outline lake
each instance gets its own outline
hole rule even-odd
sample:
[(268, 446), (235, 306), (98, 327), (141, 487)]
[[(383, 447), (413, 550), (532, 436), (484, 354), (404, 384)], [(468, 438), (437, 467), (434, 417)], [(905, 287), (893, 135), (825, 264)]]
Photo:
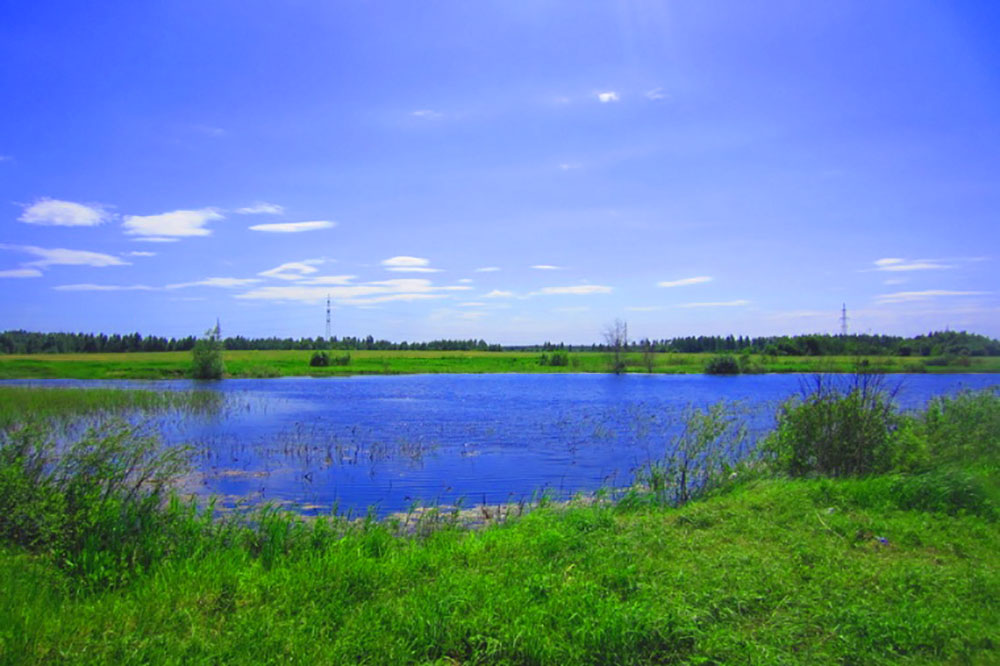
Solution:
[[(221, 391), (227, 398), (223, 413), (214, 417), (173, 414), (157, 423), (167, 441), (193, 444), (195, 471), (187, 486), (201, 495), (217, 495), (223, 505), (265, 501), (279, 503), (311, 515), (337, 509), (357, 515), (372, 506), (381, 515), (407, 510), (416, 504), (494, 504), (529, 500), (543, 490), (557, 499), (602, 488), (628, 487), (637, 468), (664, 455), (678, 430), (684, 408), (725, 400), (737, 403), (751, 434), (744, 446), (773, 425), (775, 410), (782, 400), (801, 391), (811, 375), (747, 375), (731, 377), (696, 375), (514, 374), (463, 375), (445, 374), (332, 378), (231, 379), (216, 382), (27, 380), (3, 383), (54, 386), (110, 386), (175, 390), (199, 388)], [(897, 402), (904, 409), (920, 407), (934, 395), (998, 385), (1000, 375), (909, 375), (885, 375), (890, 385), (899, 387)]]

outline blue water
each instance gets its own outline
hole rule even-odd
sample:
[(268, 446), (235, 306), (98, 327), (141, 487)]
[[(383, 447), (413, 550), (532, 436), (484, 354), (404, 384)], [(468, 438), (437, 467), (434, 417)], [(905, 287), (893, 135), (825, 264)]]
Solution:
[[(167, 441), (192, 444), (196, 471), (186, 486), (202, 495), (217, 495), (224, 504), (265, 501), (287, 504), (307, 513), (325, 512), (336, 505), (339, 511), (361, 513), (373, 506), (380, 515), (409, 509), (413, 504), (465, 504), (517, 502), (544, 491), (559, 498), (600, 488), (628, 486), (637, 468), (666, 454), (686, 406), (703, 406), (722, 400), (736, 402), (750, 432), (743, 448), (751, 446), (754, 437), (771, 427), (778, 403), (803, 389), (812, 378), (804, 375), (756, 375), (721, 377), (698, 375), (496, 374), (490, 375), (425, 375), (328, 378), (235, 379), (219, 381), (104, 382), (63, 380), (3, 382), (55, 386), (111, 386), (163, 389), (211, 389), (227, 395), (227, 409), (215, 417), (172, 415), (158, 423)], [(922, 406), (931, 396), (1000, 384), (1000, 375), (886, 375), (902, 409)]]

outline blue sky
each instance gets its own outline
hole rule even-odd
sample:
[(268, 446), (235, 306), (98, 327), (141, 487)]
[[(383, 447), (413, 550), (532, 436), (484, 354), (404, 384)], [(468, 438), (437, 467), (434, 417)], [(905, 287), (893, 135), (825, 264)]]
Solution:
[(997, 254), (1000, 237), (1000, 5), (992, 2), (813, 2), (343, 1), (167, 0), (129, 3), (5, 3), (0, 14), (0, 329), (198, 335), (220, 318), (226, 335), (315, 337), (325, 332), (325, 297), (333, 299), (333, 333), (412, 340), (475, 337), (503, 343), (596, 342), (609, 321), (625, 319), (634, 337), (838, 332), (841, 303), (847, 303), (851, 331), (910, 335), (947, 327), (1000, 336)]

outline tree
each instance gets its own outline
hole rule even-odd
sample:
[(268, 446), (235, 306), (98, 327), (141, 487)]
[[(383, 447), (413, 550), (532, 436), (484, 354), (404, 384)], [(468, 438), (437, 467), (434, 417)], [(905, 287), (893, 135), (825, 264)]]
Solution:
[(196, 342), (192, 350), (192, 374), (195, 379), (221, 379), (225, 371), (223, 356), (223, 344), (218, 320), (215, 327), (206, 331), (205, 335)]
[(606, 327), (604, 333), (604, 338), (605, 344), (610, 354), (609, 362), (612, 370), (615, 374), (621, 374), (625, 372), (626, 368), (626, 361), (625, 356), (628, 345), (628, 340), (627, 323), (617, 318), (614, 322)]

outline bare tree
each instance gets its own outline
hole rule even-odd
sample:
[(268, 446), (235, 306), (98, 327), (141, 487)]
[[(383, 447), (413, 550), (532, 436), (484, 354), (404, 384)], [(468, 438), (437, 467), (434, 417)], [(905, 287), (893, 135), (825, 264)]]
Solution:
[(653, 343), (649, 340), (645, 339), (642, 344), (642, 361), (648, 373), (653, 373), (656, 359)]
[(617, 318), (613, 323), (608, 325), (605, 329), (603, 335), (606, 347), (610, 353), (609, 361), (612, 371), (616, 374), (621, 374), (625, 372), (626, 366), (626, 361), (625, 356), (628, 345), (628, 338), (627, 323)]

